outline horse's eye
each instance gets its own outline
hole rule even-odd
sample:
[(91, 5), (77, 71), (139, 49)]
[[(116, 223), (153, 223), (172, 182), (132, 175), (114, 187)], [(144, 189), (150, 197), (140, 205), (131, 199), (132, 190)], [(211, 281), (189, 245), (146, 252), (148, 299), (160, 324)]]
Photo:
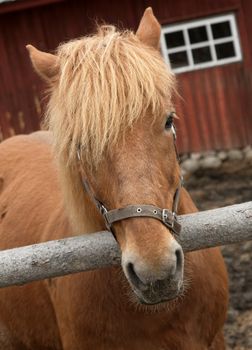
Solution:
[(171, 128), (173, 124), (173, 112), (169, 114), (166, 121), (165, 128), (166, 129), (171, 129)]

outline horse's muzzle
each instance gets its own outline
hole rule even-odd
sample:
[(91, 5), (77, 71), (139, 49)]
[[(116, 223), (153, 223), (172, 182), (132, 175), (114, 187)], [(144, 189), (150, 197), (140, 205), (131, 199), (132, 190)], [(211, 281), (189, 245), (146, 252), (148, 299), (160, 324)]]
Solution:
[(157, 266), (151, 267), (153, 265), (149, 264), (143, 263), (140, 258), (130, 254), (123, 254), (122, 265), (125, 274), (134, 292), (137, 296), (140, 303), (145, 304), (156, 304), (174, 299), (181, 293), (183, 286), (184, 256), (181, 246), (174, 240), (166, 256), (161, 259), (161, 263)]

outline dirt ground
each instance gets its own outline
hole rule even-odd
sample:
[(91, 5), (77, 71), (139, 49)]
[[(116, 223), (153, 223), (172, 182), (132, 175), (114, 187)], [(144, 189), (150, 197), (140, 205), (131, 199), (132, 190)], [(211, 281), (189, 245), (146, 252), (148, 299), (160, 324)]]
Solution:
[[(223, 247), (222, 251), (228, 268), (230, 284), (230, 304), (225, 329), (226, 340), (228, 345), (227, 349), (242, 350), (252, 350), (252, 262), (252, 241)], [(221, 168), (214, 170), (200, 170), (196, 173), (186, 180), (185, 187), (188, 189), (199, 209), (203, 210), (225, 206), (244, 202), (252, 200), (252, 162), (243, 161), (228, 161), (223, 164)]]

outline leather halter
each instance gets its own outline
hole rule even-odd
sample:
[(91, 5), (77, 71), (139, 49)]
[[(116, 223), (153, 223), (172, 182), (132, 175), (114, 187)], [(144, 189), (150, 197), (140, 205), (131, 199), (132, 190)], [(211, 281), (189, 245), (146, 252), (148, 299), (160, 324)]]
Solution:
[(92, 200), (103, 217), (106, 225), (107, 229), (113, 233), (112, 228), (113, 223), (119, 221), (130, 218), (137, 217), (150, 217), (156, 219), (160, 221), (175, 234), (178, 236), (181, 230), (181, 226), (177, 219), (177, 211), (182, 183), (182, 177), (180, 180), (179, 186), (176, 190), (174, 197), (172, 210), (160, 208), (156, 206), (151, 205), (141, 204), (130, 205), (122, 208), (109, 210), (105, 207), (103, 203), (98, 200), (94, 195), (87, 181), (83, 179), (83, 185), (85, 189), (89, 196)]
[[(94, 203), (104, 219), (107, 229), (112, 232), (115, 237), (112, 227), (113, 223), (130, 218), (139, 217), (148, 217), (156, 219), (160, 221), (177, 236), (181, 230), (181, 226), (177, 219), (177, 212), (179, 201), (181, 189), (183, 185), (183, 178), (184, 177), (180, 176), (180, 181), (178, 187), (175, 192), (172, 210), (151, 205), (141, 204), (130, 205), (125, 207), (109, 210), (105, 207), (103, 203), (98, 200), (95, 196), (88, 183), (87, 179), (82, 179), (84, 188), (90, 198)], [(176, 140), (176, 133), (175, 128), (173, 124), (171, 129), (173, 134), (174, 144), (176, 155), (179, 162), (179, 158), (175, 142)], [(77, 149), (77, 156), (79, 161), (81, 160), (80, 149)]]

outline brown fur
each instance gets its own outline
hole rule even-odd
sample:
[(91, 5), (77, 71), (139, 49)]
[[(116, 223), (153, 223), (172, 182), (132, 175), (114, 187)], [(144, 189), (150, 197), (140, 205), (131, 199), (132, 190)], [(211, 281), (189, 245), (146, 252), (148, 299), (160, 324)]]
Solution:
[[(53, 156), (51, 135), (43, 132), (25, 136), (17, 136), (0, 144), (0, 248), (5, 249), (69, 236), (78, 233), (93, 232), (104, 228), (104, 222), (82, 187), (81, 176), (87, 177), (95, 193), (110, 209), (136, 203), (151, 204), (171, 208), (174, 193), (179, 181), (179, 171), (171, 133), (164, 130), (166, 110), (171, 108), (171, 95), (174, 88), (171, 84), (168, 92), (162, 83), (174, 80), (161, 64), (161, 69), (164, 80), (155, 81), (156, 71), (147, 72), (147, 83), (158, 87), (153, 97), (143, 94), (142, 109), (135, 105), (135, 115), (128, 116), (132, 94), (126, 95), (124, 116), (120, 122), (120, 113), (116, 115), (113, 103), (116, 134), (110, 127), (109, 120), (102, 120), (107, 136), (101, 149), (97, 142), (103, 140), (103, 134), (95, 132), (99, 118), (89, 122), (86, 116), (73, 109), (72, 121), (59, 119), (70, 117), (64, 112), (67, 104), (67, 89), (60, 90), (59, 81), (63, 79), (65, 73), (70, 74), (67, 55), (59, 53), (58, 63), (61, 68), (51, 81), (52, 95), (48, 117), (58, 157)], [(227, 279), (225, 267), (219, 249), (210, 249), (187, 254), (185, 260), (185, 291), (177, 299), (155, 306), (144, 306), (139, 304), (120, 268), (111, 268), (89, 272), (33, 283), (20, 287), (5, 288), (0, 291), (0, 323), (2, 327), (0, 349), (11, 350), (23, 349), (80, 350), (141, 350), (188, 350), (225, 349), (222, 331), (227, 305)], [(159, 272), (163, 259), (173, 239), (169, 231), (159, 222), (152, 219), (130, 219), (115, 224), (115, 232), (123, 254), (127, 251), (132, 252), (155, 274)], [(77, 46), (84, 50), (86, 41), (94, 40), (96, 46), (100, 39), (113, 44), (108, 50), (110, 54), (107, 59), (112, 57), (115, 37), (120, 48), (132, 48), (135, 57), (141, 60), (145, 54), (153, 58), (152, 64), (162, 62), (155, 51), (145, 45), (158, 46), (154, 39), (157, 35), (153, 34), (149, 44), (143, 31), (147, 24), (152, 25), (153, 15), (147, 9), (147, 18), (143, 19), (137, 35), (143, 42), (131, 34), (115, 34), (114, 29), (101, 37), (94, 37), (71, 43), (71, 53), (80, 57)], [(183, 189), (179, 209), (180, 214), (194, 212), (196, 209), (188, 193)], [(82, 163), (77, 162), (75, 145), (79, 143), (86, 145), (82, 151)], [(121, 82), (113, 87), (112, 93), (126, 91)], [(83, 56), (77, 66), (79, 70), (85, 69), (85, 60)], [(70, 89), (70, 94), (80, 94), (82, 90), (75, 91)], [(119, 55), (114, 57), (116, 63), (123, 58)], [(137, 71), (137, 79), (141, 79), (141, 71)], [(46, 64), (44, 58), (38, 61)], [(39, 74), (45, 76), (46, 70)], [(89, 165), (93, 159), (94, 166)], [(92, 143), (95, 149), (90, 149)]]

